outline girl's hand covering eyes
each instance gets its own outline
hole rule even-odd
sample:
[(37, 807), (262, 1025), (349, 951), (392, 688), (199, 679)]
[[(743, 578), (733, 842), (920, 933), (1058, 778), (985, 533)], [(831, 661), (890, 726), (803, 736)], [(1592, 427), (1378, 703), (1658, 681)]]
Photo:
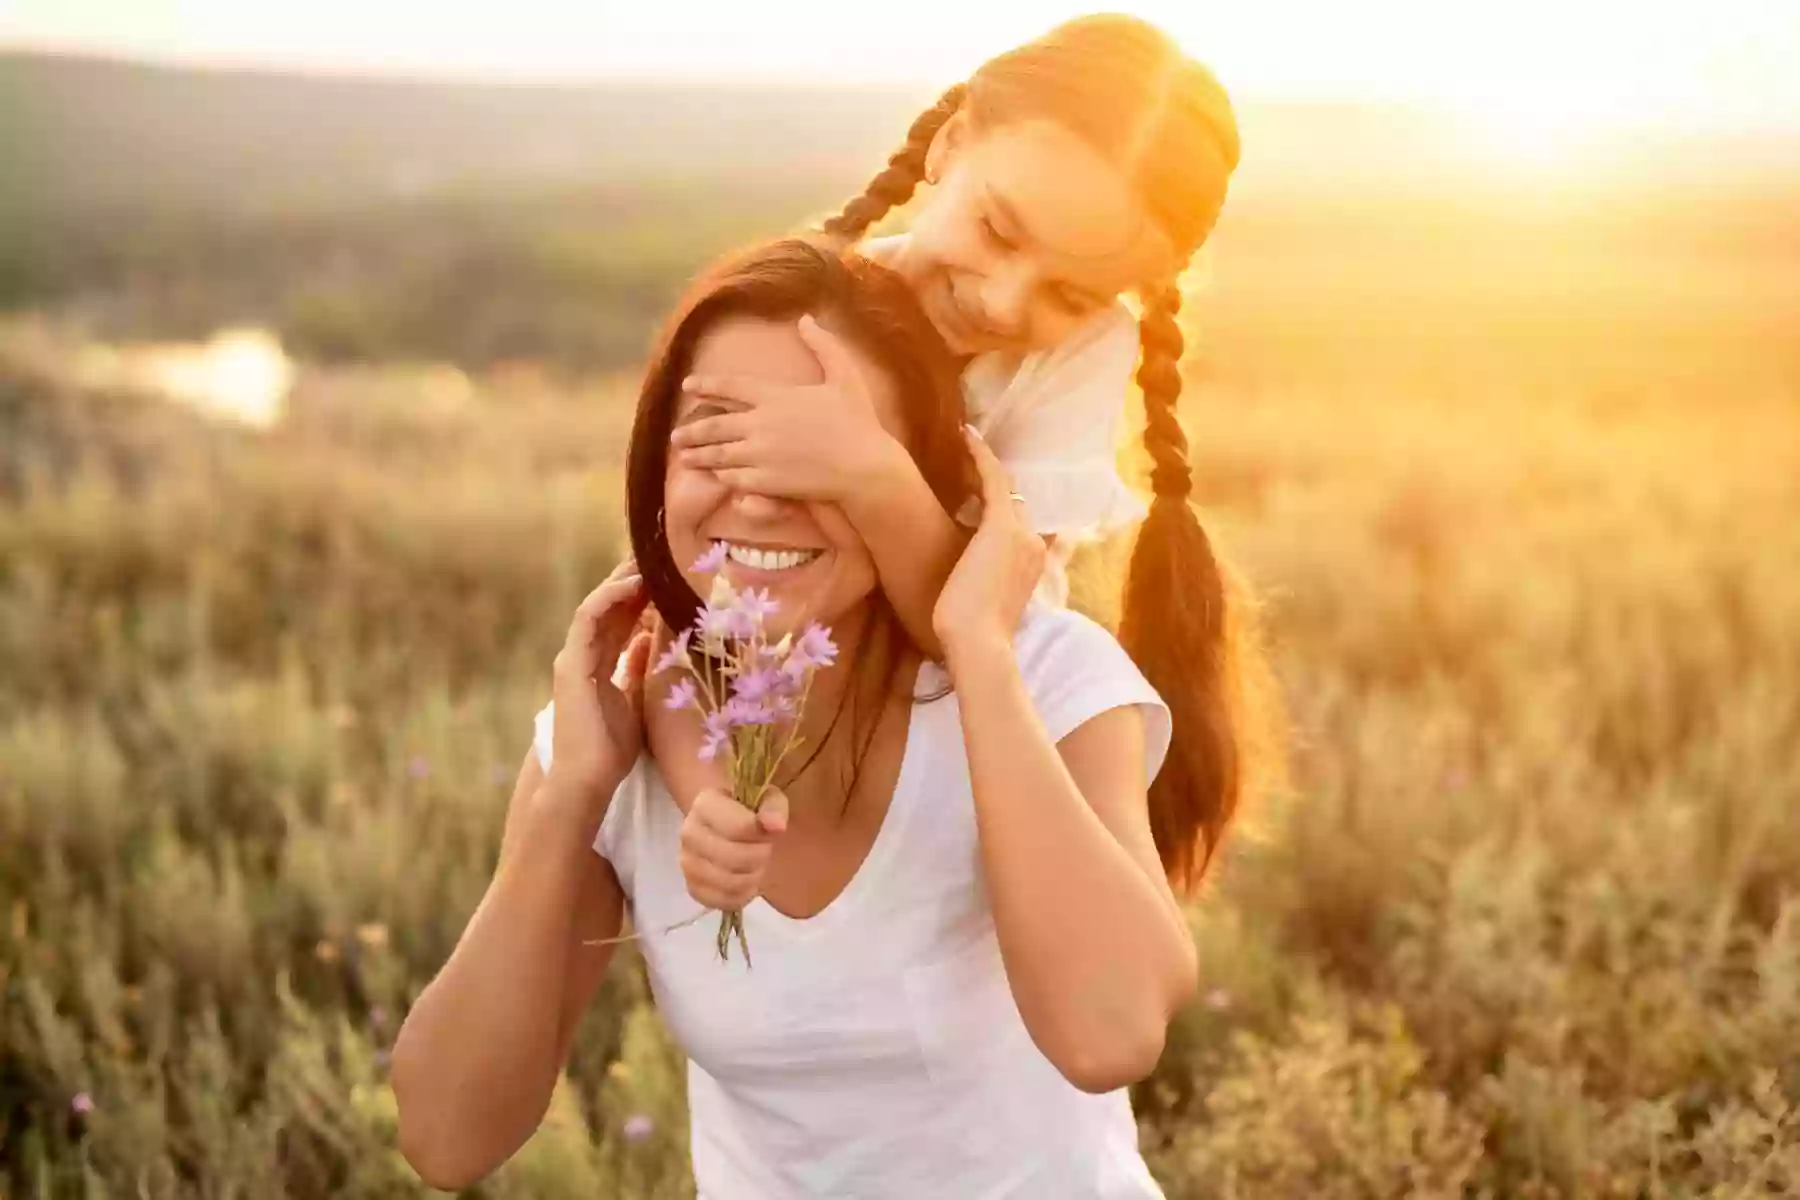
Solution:
[(798, 322), (799, 335), (821, 364), (825, 380), (812, 385), (787, 385), (738, 376), (691, 376), (682, 383), (687, 393), (722, 400), (732, 410), (691, 420), (675, 428), (670, 440), (679, 466), (713, 471), (723, 484), (736, 490), (791, 499), (839, 504), (884, 477), (884, 469), (901, 446), (881, 424), (858, 361), (848, 346), (807, 315)]

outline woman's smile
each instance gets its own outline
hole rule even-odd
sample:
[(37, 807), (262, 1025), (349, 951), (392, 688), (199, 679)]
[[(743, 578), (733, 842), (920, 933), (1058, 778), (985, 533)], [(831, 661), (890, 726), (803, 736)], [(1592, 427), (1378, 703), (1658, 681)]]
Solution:
[(805, 565), (818, 557), (823, 551), (813, 548), (780, 548), (728, 541), (726, 558), (730, 561), (750, 569), (766, 572), (782, 572)]
[(790, 589), (793, 585), (805, 583), (814, 573), (807, 569), (821, 563), (829, 556), (823, 548), (723, 539), (726, 548), (725, 561), (721, 569), (723, 575), (734, 588), (756, 587)]

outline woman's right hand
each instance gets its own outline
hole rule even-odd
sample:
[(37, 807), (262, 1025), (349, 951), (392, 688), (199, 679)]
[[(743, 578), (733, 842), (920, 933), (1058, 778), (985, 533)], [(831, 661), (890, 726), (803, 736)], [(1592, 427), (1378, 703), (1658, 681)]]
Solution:
[(725, 790), (707, 787), (698, 794), (683, 821), (679, 839), (679, 862), (690, 896), (708, 908), (726, 911), (741, 909), (761, 893), (776, 837), (787, 828), (788, 801), (784, 793), (771, 787), (754, 813)]
[(648, 599), (634, 560), (627, 558), (578, 606), (553, 670), (554, 719), (552, 761), (545, 787), (601, 809), (636, 763), (644, 744), (642, 713), (643, 680), (652, 636), (637, 626)]

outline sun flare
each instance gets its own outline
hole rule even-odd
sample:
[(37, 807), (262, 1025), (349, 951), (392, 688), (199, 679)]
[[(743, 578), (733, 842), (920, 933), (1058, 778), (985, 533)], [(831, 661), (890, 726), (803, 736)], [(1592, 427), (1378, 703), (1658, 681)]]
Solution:
[(1614, 139), (1633, 126), (1633, 114), (1628, 110), (1596, 103), (1581, 96), (1495, 96), (1451, 105), (1479, 142), (1470, 149), (1513, 163), (1550, 165), (1564, 162), (1595, 143)]

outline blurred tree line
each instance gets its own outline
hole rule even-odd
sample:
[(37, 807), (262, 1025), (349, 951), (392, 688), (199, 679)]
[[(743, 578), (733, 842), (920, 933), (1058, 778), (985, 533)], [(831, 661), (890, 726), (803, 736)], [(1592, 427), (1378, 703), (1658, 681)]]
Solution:
[(829, 187), (759, 189), (734, 180), (732, 205), (718, 203), (723, 182), (696, 182), (590, 187), (529, 194), (467, 193), (374, 205), (350, 211), (247, 216), (141, 211), (0, 226), (0, 309), (55, 305), (103, 337), (199, 338), (228, 323), (266, 324), (293, 352), (322, 361), (424, 359), (481, 367), (510, 360), (536, 360), (576, 370), (613, 368), (641, 358), (654, 325), (698, 265), (729, 246), (796, 224), (828, 199)]

